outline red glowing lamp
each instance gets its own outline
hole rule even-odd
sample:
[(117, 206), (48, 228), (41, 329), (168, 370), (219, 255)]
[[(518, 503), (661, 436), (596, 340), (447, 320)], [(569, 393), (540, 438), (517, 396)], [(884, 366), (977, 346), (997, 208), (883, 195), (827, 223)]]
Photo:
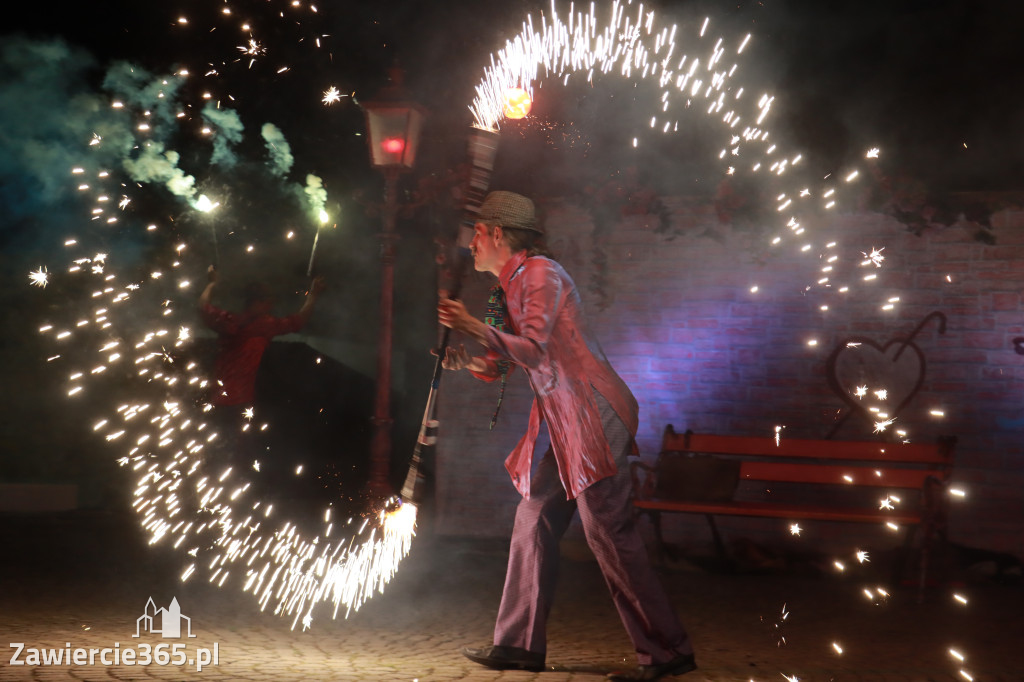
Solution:
[(390, 73), (391, 82), (371, 100), (362, 104), (366, 117), (371, 163), (376, 168), (406, 171), (411, 169), (415, 162), (425, 114), (424, 107), (409, 100), (402, 86), (401, 69), (393, 68)]
[(520, 119), (525, 117), (529, 114), (532, 107), (532, 101), (528, 92), (521, 88), (510, 88), (505, 92), (504, 99), (504, 114), (507, 118), (514, 119)]
[(381, 143), (384, 152), (390, 155), (400, 155), (405, 148), (405, 139), (398, 137), (391, 137), (389, 138), (385, 138)]

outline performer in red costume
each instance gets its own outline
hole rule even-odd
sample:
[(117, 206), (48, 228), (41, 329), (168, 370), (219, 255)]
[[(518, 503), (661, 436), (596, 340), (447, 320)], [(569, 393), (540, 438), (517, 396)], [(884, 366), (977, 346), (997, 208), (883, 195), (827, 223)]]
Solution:
[(232, 313), (216, 307), (210, 302), (219, 277), (216, 269), (211, 265), (208, 271), (208, 283), (199, 299), (200, 312), (203, 322), (218, 335), (218, 351), (214, 372), (214, 385), (210, 393), (210, 402), (218, 406), (251, 405), (254, 398), (256, 375), (263, 355), (272, 337), (300, 331), (309, 319), (316, 301), (326, 286), (324, 278), (319, 276), (314, 279), (299, 312), (285, 317), (275, 317), (271, 313), (275, 299), (263, 283), (250, 283), (245, 290), (245, 307), (242, 313)]

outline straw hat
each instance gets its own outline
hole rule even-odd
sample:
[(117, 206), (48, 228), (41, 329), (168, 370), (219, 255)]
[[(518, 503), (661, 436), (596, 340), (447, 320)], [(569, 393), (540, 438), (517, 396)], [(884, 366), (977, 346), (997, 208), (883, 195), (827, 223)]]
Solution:
[(529, 230), (543, 235), (543, 231), (536, 223), (534, 203), (531, 199), (519, 194), (507, 191), (496, 191), (488, 194), (480, 208), (478, 221), (495, 223), (505, 228)]

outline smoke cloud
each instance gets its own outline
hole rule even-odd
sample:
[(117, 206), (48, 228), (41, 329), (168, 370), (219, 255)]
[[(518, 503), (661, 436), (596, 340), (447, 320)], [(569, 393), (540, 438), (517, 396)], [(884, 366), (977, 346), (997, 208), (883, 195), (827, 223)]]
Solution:
[(143, 146), (140, 154), (135, 158), (124, 159), (123, 166), (125, 170), (134, 181), (148, 183), (161, 183), (174, 195), (188, 199), (191, 204), (196, 192), (195, 187), (195, 178), (187, 174), (177, 165), (180, 157), (178, 153), (172, 150), (166, 151), (160, 142), (152, 142)]
[(318, 217), (325, 208), (327, 197), (327, 193), (321, 178), (312, 174), (308, 174), (306, 178), (306, 186), (304, 190), (306, 200), (312, 214)]
[(273, 175), (283, 178), (290, 171), (294, 161), (290, 146), (280, 129), (271, 123), (265, 123), (262, 128), (261, 133), (266, 145), (269, 156), (267, 167)]
[(103, 82), (103, 88), (112, 94), (124, 105), (130, 109), (147, 112), (146, 120), (150, 127), (150, 139), (166, 139), (177, 127), (178, 101), (178, 93), (186, 78), (180, 75), (156, 76), (142, 67), (121, 61), (113, 64), (108, 70)]
[[(0, 42), (0, 59), (5, 66), (0, 72), (0, 200), (5, 209), (5, 225), (49, 211), (56, 205), (74, 197), (76, 184), (70, 181), (72, 169), (87, 164), (97, 169), (116, 162), (131, 145), (130, 122), (126, 113), (112, 110), (107, 99), (99, 96), (88, 83), (89, 71), (96, 66), (91, 55), (60, 40), (42, 42), (19, 37), (9, 37)], [(89, 144), (100, 139), (102, 144)]]
[(232, 147), (242, 141), (244, 127), (236, 111), (229, 109), (221, 109), (210, 102), (203, 110), (202, 117), (217, 128), (213, 138), (213, 150), (210, 160), (211, 164), (229, 168), (236, 166), (237, 160)]

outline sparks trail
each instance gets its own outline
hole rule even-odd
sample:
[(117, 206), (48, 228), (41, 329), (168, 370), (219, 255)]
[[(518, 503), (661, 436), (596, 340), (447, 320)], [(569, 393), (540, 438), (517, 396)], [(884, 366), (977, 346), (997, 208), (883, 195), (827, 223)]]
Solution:
[[(133, 474), (132, 506), (151, 543), (172, 547), (183, 553), (182, 580), (204, 579), (219, 586), (234, 584), (253, 594), (262, 607), (309, 627), (318, 605), (333, 604), (333, 613), (348, 615), (385, 587), (408, 552), (415, 531), (416, 507), (393, 498), (350, 518), (333, 518), (339, 509), (328, 504), (319, 523), (301, 524), (287, 518), (292, 513), (257, 495), (260, 462), (233, 462), (225, 434), (217, 431), (204, 398), (210, 383), (194, 356), (194, 284), (210, 262), (202, 254), (212, 252), (215, 261), (253, 258), (254, 242), (244, 244), (223, 225), (233, 207), (226, 194), (241, 191), (224, 183), (225, 193), (201, 193), (199, 188), (235, 163), (264, 164), (269, 177), (299, 199), (304, 210), (324, 223), (327, 194), (319, 177), (307, 174), (305, 186), (287, 184), (294, 160), (282, 132), (269, 122), (261, 130), (268, 157), (255, 161), (237, 156), (244, 129), (231, 90), (282, 50), (256, 23), (243, 20), (244, 45), (219, 45), (223, 59), (197, 69), (184, 66), (163, 77), (126, 63), (112, 66), (104, 85), (110, 103), (106, 116), (97, 116), (97, 131), (83, 142), (83, 161), (70, 169), (69, 179), (90, 206), (88, 238), (70, 237), (63, 243), (70, 261), (65, 271), (43, 266), (29, 274), (29, 283), (61, 303), (40, 329), (52, 367), (67, 371), (67, 397), (87, 401), (103, 412), (91, 422), (93, 431), (118, 453), (115, 459)], [(89, 243), (109, 241), (113, 229), (148, 246), (149, 264), (125, 264), (104, 252), (90, 251)], [(159, 214), (175, 217), (140, 224), (139, 207), (157, 205)], [(207, 150), (208, 166), (175, 150), (178, 144)], [(248, 420), (231, 428), (259, 431), (270, 427), (248, 410)], [(323, 34), (311, 34), (305, 44), (319, 51)], [(171, 31), (197, 25), (182, 16)], [(319, 238), (319, 226), (309, 258), (312, 267)], [(296, 10), (283, 9), (279, 18), (294, 19)], [(182, 158), (190, 158), (199, 172), (185, 167)], [(285, 64), (274, 72), (280, 76), (293, 70)], [(236, 21), (225, 5), (222, 20)], [(167, 195), (178, 207), (167, 210)], [(227, 34), (210, 31), (212, 41)], [(278, 20), (269, 14), (260, 23)], [(300, 11), (317, 12), (310, 4)]]
[[(677, 24), (663, 26), (645, 5), (619, 0), (602, 9), (591, 3), (588, 11), (576, 11), (574, 4), (563, 14), (554, 0), (549, 11), (536, 20), (531, 14), (522, 25), (522, 30), (493, 55), (483, 74), (470, 109), (477, 127), (496, 131), (507, 117), (519, 117), (522, 110), (510, 103), (534, 99), (539, 84), (551, 82), (566, 85), (573, 78), (595, 86), (601, 79), (616, 76), (636, 83), (646, 82), (659, 92), (650, 100), (650, 130), (667, 135), (680, 130), (680, 114), (702, 112), (718, 125), (722, 144), (718, 156), (724, 177), (735, 175), (750, 176), (766, 187), (783, 183), (774, 203), (780, 233), (771, 240), (773, 247), (788, 240), (797, 242), (798, 253), (818, 254), (827, 261), (813, 287), (844, 295), (850, 292), (850, 284), (833, 280), (837, 259), (834, 242), (816, 246), (809, 240), (804, 224), (811, 213), (836, 211), (841, 187), (857, 181), (861, 174), (855, 169), (826, 176), (825, 183), (813, 188), (807, 181), (791, 177), (793, 169), (801, 167), (803, 155), (778, 148), (768, 124), (775, 96), (740, 82), (742, 60), (750, 58), (752, 35), (747, 34), (729, 39), (712, 35), (710, 18), (704, 18), (695, 34), (684, 38)], [(864, 154), (869, 159), (878, 158), (879, 150), (873, 147)], [(834, 175), (842, 178), (842, 184), (829, 180)]]
[[(410, 548), (416, 517), (415, 507), (393, 501), (362, 519), (334, 520), (328, 507), (320, 534), (310, 537), (293, 522), (275, 520), (273, 505), (253, 497), (251, 475), (225, 464), (219, 436), (207, 418), (208, 407), (198, 399), (209, 384), (196, 362), (188, 360), (192, 331), (175, 316), (178, 310), (163, 297), (181, 290), (184, 280), (175, 281), (157, 272), (144, 284), (120, 278), (105, 253), (73, 260), (67, 274), (81, 290), (96, 287), (88, 297), (92, 315), (67, 310), (69, 320), (43, 325), (39, 331), (59, 349), (73, 350), (68, 361), (83, 360), (89, 367), (70, 371), (67, 395), (93, 397), (109, 393), (115, 386), (100, 379), (117, 371), (118, 381), (128, 374), (133, 398), (94, 423), (93, 431), (124, 453), (117, 461), (136, 474), (132, 505), (152, 544), (165, 543), (188, 553), (194, 561), (181, 572), (184, 580), (203, 573), (212, 584), (223, 585), (233, 579), (257, 597), (261, 606), (309, 626), (315, 606), (321, 602), (333, 602), (335, 615), (343, 610), (346, 616), (385, 586)], [(158, 309), (172, 314), (156, 316), (157, 327), (138, 330), (134, 320), (155, 298)], [(74, 347), (93, 351), (80, 354)]]

